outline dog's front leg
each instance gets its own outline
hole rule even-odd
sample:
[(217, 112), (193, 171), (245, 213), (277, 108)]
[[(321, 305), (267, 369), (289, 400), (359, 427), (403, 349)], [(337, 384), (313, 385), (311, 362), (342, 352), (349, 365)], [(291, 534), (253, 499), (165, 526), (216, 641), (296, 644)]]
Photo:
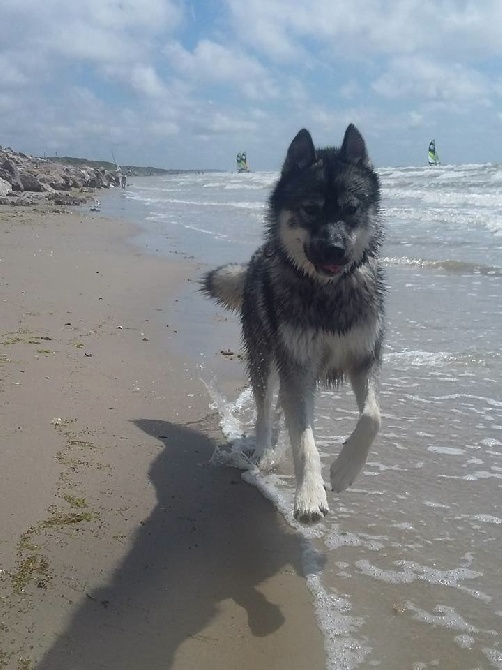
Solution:
[(288, 374), (281, 377), (281, 401), (290, 438), (293, 455), (295, 472), (297, 484), (294, 507), (294, 517), (304, 523), (317, 521), (323, 518), (329, 511), (321, 469), (320, 457), (314, 439), (313, 427), (314, 409), (315, 381), (300, 375)]
[(266, 368), (267, 372), (258, 381), (254, 380), (253, 391), (256, 404), (257, 415), (256, 426), (256, 445), (253, 460), (262, 468), (266, 470), (271, 468), (276, 462), (275, 446), (273, 443), (273, 427), (274, 422), (273, 411), (273, 404), (274, 392), (277, 386), (277, 374), (275, 368), (271, 365)]
[(353, 371), (349, 375), (360, 413), (359, 419), (354, 430), (345, 443), (338, 457), (331, 467), (331, 479), (332, 489), (336, 492), (341, 492), (351, 485), (366, 462), (370, 447), (380, 427), (380, 414), (376, 390), (376, 382), (373, 371), (363, 370), (361, 371)]

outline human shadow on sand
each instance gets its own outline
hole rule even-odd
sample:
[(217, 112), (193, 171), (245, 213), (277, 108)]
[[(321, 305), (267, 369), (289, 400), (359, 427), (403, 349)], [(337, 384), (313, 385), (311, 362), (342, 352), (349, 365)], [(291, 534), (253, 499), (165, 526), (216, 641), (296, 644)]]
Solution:
[[(162, 421), (141, 419), (134, 422), (144, 432), (161, 440), (165, 446), (151, 466), (149, 476), (156, 490), (157, 503), (151, 514), (138, 529), (131, 550), (116, 570), (108, 586), (92, 591), (76, 611), (67, 628), (37, 666), (38, 670), (137, 670), (142, 669), (157, 670), (170, 668), (181, 644), (189, 638), (203, 639), (205, 629), (218, 614), (222, 602), (231, 599), (246, 611), (241, 635), (268, 636), (284, 624), (284, 617), (279, 604), (268, 601), (257, 586), (281, 570), (292, 569), (301, 574), (302, 537), (278, 521), (276, 509), (255, 488), (243, 482), (238, 470), (208, 465), (215, 446), (213, 441), (199, 430)], [(237, 624), (224, 621), (223, 635), (238, 635)]]

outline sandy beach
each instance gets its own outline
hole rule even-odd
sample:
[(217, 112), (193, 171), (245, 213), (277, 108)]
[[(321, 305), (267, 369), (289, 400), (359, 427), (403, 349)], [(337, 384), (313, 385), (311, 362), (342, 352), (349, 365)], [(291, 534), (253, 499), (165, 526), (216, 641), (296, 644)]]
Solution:
[(302, 540), (256, 489), (243, 482), (238, 471), (208, 465), (215, 446), (223, 441), (209, 398), (192, 362), (172, 353), (178, 327), (171, 312), (180, 291), (199, 276), (203, 268), (192, 261), (149, 256), (127, 242), (135, 230), (131, 223), (80, 213), (31, 208), (1, 208), (0, 213), (0, 291), (1, 313), (0, 354), (1, 439), (0, 456), (0, 667), (15, 670), (117, 670), (278, 668), (318, 670), (325, 667), (323, 643), (301, 566)]

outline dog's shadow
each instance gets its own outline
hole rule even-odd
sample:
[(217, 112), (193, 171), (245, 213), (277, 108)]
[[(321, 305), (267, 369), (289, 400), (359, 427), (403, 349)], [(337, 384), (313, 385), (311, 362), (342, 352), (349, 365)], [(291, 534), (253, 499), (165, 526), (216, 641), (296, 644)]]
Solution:
[(225, 600), (231, 599), (246, 611), (248, 627), (255, 637), (267, 636), (283, 625), (284, 617), (280, 605), (268, 600), (257, 586), (280, 571), (292, 568), (302, 575), (302, 538), (279, 521), (274, 507), (253, 487), (243, 482), (237, 470), (208, 465), (215, 446), (210, 438), (198, 430), (161, 421), (141, 419), (134, 422), (141, 430), (162, 440), (164, 447), (150, 468), (149, 477), (156, 491), (157, 503), (151, 514), (138, 529), (131, 550), (116, 570), (108, 585), (91, 592), (77, 610), (68, 627), (37, 666), (39, 670), (146, 668), (153, 670), (168, 668), (181, 644), (189, 638), (203, 638)]

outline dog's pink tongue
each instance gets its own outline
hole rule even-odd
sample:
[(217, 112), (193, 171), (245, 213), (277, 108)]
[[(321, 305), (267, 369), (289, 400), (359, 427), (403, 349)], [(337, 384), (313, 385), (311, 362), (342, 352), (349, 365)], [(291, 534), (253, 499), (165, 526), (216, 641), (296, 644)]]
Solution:
[(335, 274), (339, 272), (342, 268), (342, 266), (338, 265), (331, 264), (327, 265), (324, 265), (323, 268), (327, 271), (332, 274)]

